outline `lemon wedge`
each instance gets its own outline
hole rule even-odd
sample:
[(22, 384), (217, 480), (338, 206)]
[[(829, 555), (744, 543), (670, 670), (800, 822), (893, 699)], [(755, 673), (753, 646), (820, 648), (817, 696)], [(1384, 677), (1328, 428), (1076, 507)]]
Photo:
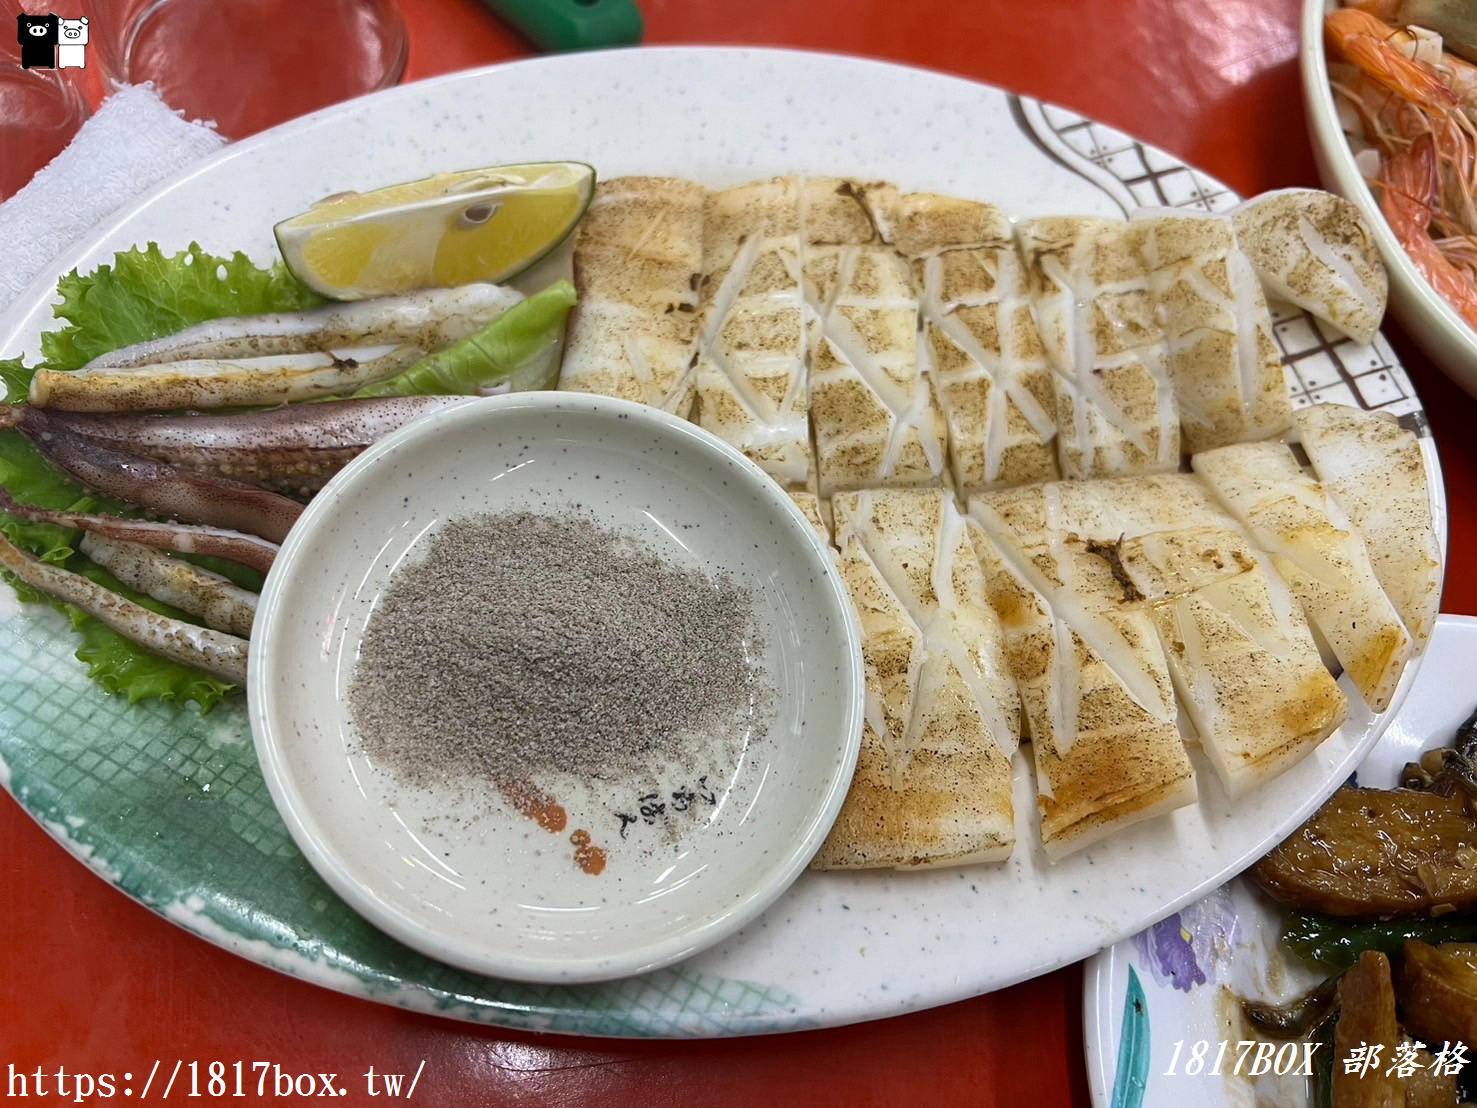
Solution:
[(337, 300), (356, 300), (431, 287), (450, 287), (476, 282), (505, 282), (524, 272), (560, 245), (580, 221), (594, 191), (595, 171), (591, 166), (574, 161), (505, 166), (444, 174), (362, 193), (345, 193), (325, 198), (303, 213), (276, 224), (274, 232), (285, 263), (294, 276), (319, 294)]

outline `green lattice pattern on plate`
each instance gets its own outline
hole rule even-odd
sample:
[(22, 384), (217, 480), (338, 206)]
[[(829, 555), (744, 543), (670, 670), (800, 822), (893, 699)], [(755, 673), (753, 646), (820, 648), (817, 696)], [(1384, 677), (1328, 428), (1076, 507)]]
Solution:
[(522, 985), (467, 974), (421, 956), (377, 931), (337, 898), (311, 869), (278, 817), (258, 768), (243, 703), (238, 697), (207, 716), (157, 703), (128, 704), (88, 683), (72, 654), (77, 644), (54, 611), (31, 605), (18, 612), (6, 597), (0, 631), (0, 752), (12, 794), (75, 853), (141, 903), (243, 952), (262, 942), (273, 950), (268, 963), (304, 978), (334, 983), (373, 999), (506, 1026), (587, 1034), (673, 1036), (795, 1028), (795, 999), (783, 990), (689, 971), (682, 967), (603, 985), (572, 987)]

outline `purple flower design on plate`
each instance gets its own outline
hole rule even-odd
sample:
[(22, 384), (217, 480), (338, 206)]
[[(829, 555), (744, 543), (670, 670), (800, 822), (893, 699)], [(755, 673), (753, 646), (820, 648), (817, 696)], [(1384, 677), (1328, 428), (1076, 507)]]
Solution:
[(1223, 886), (1200, 901), (1170, 916), (1135, 936), (1133, 940), (1142, 960), (1157, 984), (1189, 992), (1193, 987), (1217, 980), (1217, 970), (1228, 961), (1239, 931), (1239, 919), (1228, 888)]

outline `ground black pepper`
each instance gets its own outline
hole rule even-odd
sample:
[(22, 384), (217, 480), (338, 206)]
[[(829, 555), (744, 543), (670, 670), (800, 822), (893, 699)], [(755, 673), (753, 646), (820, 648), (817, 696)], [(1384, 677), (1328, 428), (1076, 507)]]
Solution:
[(729, 579), (669, 563), (644, 544), (584, 518), (514, 511), (451, 522), (433, 536), (424, 559), (399, 570), (367, 624), (349, 691), (349, 709), (365, 753), (412, 784), (520, 781), (552, 772), (605, 781), (629, 778), (672, 763), (691, 765), (721, 730), (732, 731), (767, 698), (756, 655), (752, 596)]

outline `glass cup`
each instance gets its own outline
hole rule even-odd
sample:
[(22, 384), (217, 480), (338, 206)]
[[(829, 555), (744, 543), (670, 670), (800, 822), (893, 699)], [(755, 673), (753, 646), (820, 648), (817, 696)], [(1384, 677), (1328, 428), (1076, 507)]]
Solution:
[(301, 114), (398, 82), (404, 71), (407, 53), (406, 30), (395, 0), (153, 0), (87, 0), (92, 49), (106, 81), (114, 85), (151, 82), (165, 102), (192, 118), (215, 122), (221, 134), (238, 139)]
[(17, 0), (0, 0), (0, 19), (5, 24), (0, 30), (0, 202), (15, 193), (66, 146), (87, 115), (86, 106), (68, 71), (55, 68), (23, 68), (22, 50), (17, 39), (17, 17), (26, 12)]

